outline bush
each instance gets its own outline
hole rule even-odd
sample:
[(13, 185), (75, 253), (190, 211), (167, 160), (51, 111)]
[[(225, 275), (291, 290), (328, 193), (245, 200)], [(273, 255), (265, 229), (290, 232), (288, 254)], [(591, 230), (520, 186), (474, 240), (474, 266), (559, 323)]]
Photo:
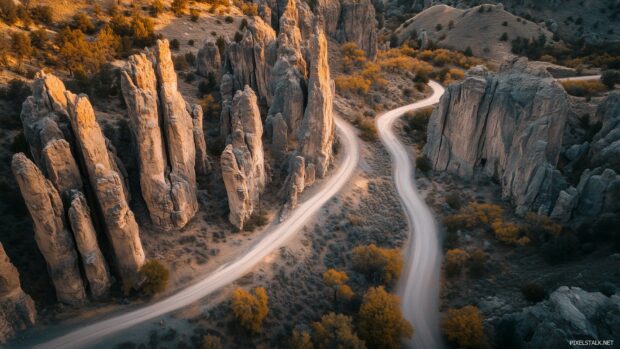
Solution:
[(170, 41), (170, 49), (175, 50), (173, 51), (178, 51), (180, 48), (180, 44), (179, 40), (175, 38)]
[(449, 232), (455, 232), (461, 229), (470, 229), (474, 228), (477, 224), (476, 217), (469, 213), (461, 213), (457, 214), (450, 215), (444, 218), (444, 224)]
[(356, 126), (362, 131), (361, 138), (366, 141), (373, 141), (377, 139), (377, 131), (374, 119), (360, 115), (359, 115), (355, 121)]
[(402, 270), (403, 260), (399, 249), (389, 249), (381, 248), (373, 244), (365, 246), (358, 246), (353, 249), (352, 254), (353, 268), (363, 274), (372, 282), (376, 284), (380, 283), (388, 285), (397, 280)]
[(262, 324), (269, 312), (268, 303), (268, 297), (264, 288), (260, 287), (253, 289), (252, 293), (240, 288), (235, 289), (232, 296), (232, 309), (235, 317), (242, 327), (251, 332), (256, 333), (260, 332), (262, 328)]
[(229, 16), (227, 16), (224, 21), (227, 23), (233, 23), (234, 21), (233, 17)]
[(44, 5), (41, 5), (30, 8), (30, 17), (36, 22), (48, 25), (51, 25), (53, 22), (53, 9), (49, 6)]
[(150, 15), (154, 17), (158, 17), (164, 10), (164, 6), (161, 0), (154, 0), (151, 4), (150, 8), (149, 9)]
[(441, 31), (443, 28), (442, 24), (438, 23), (435, 28), (437, 32), (438, 31)]
[(469, 258), (469, 254), (465, 251), (461, 249), (452, 249), (447, 251), (444, 260), (444, 265), (445, 271), (447, 276), (452, 277), (460, 275), (462, 269)]
[(258, 228), (265, 226), (268, 222), (268, 216), (266, 211), (261, 209), (259, 210), (255, 210), (250, 217), (246, 222), (243, 229), (245, 231), (253, 231)]
[(589, 80), (580, 81), (574, 80), (569, 80), (560, 82), (568, 94), (579, 97), (590, 97), (598, 94), (605, 91), (606, 87), (601, 81)]
[(522, 285), (520, 289), (525, 299), (530, 302), (535, 303), (540, 302), (545, 299), (546, 294), (544, 289), (541, 285), (534, 283), (527, 283)]
[(421, 155), (416, 158), (416, 168), (420, 171), (424, 173), (428, 172), (432, 169), (432, 165), (430, 159), (425, 155)]
[(207, 335), (203, 337), (202, 344), (200, 349), (222, 349), (223, 347), (221, 343), (221, 341), (219, 337), (212, 335)]
[(157, 260), (149, 260), (140, 268), (139, 273), (144, 280), (140, 286), (140, 293), (148, 297), (151, 297), (158, 293), (163, 292), (167, 288), (169, 280), (169, 270)]
[(426, 133), (427, 127), (428, 122), (433, 111), (435, 107), (427, 107), (418, 110), (414, 112), (409, 112), (404, 115), (405, 120), (406, 124), (410, 129)]
[(360, 94), (366, 94), (369, 90), (371, 85), (371, 81), (363, 78), (362, 76), (356, 75), (352, 75), (350, 76), (340, 76), (336, 77), (335, 81), (336, 89), (340, 92), (348, 92)]
[(258, 16), (258, 4), (254, 3), (244, 2), (242, 2), (239, 7), (243, 14), (247, 16)]
[(176, 16), (181, 16), (187, 7), (188, 5), (188, 0), (173, 0), (173, 1), (171, 5), (171, 9)]
[(449, 341), (456, 344), (461, 348), (480, 348), (484, 340), (483, 321), (482, 315), (477, 307), (471, 305), (460, 308), (450, 308), (441, 322), (441, 327), (442, 331)]
[(369, 289), (365, 295), (361, 306), (358, 315), (357, 327), (360, 338), (365, 341), (366, 346), (370, 348), (377, 348), (396, 349), (401, 348), (401, 342), (403, 338), (410, 338), (413, 334), (413, 329), (411, 325), (403, 316), (400, 309), (400, 301), (397, 297), (386, 292), (383, 287), (374, 287)]
[(363, 341), (359, 339), (353, 330), (351, 317), (340, 314), (335, 314), (333, 312), (322, 316), (320, 322), (314, 322), (312, 325), (314, 342), (317, 348), (338, 348), (361, 349), (366, 348), (366, 347)]
[(505, 31), (500, 37), (499, 40), (502, 41), (508, 41), (508, 35)]
[(199, 10), (195, 8), (191, 8), (190, 11), (190, 17), (191, 21), (196, 22), (199, 20), (200, 16), (200, 10)]
[(459, 210), (462, 206), (461, 196), (459, 193), (455, 192), (449, 192), (445, 197), (445, 201), (452, 209)]
[(296, 329), (292, 331), (291, 337), (288, 339), (287, 348), (292, 349), (313, 349), (312, 340), (310, 334), (306, 331), (301, 331)]

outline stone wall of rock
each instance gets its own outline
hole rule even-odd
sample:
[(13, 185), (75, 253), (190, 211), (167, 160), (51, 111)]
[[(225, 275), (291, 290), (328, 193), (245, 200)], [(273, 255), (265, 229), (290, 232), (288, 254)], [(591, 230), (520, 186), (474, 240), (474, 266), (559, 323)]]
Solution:
[(230, 222), (241, 230), (256, 206), (266, 183), (265, 166), (262, 140), (263, 128), (256, 95), (250, 87), (246, 86), (242, 91), (237, 91), (230, 106), (230, 125), (231, 133), (229, 137), (229, 143), (222, 154), (221, 159), (222, 174), (228, 197), (230, 211), (229, 218)]
[(207, 39), (207, 40), (202, 48), (198, 50), (196, 58), (196, 70), (199, 75), (206, 78), (212, 77), (216, 83), (220, 83), (222, 63), (219, 49), (215, 41), (211, 39)]
[(298, 130), (299, 148), (299, 154), (305, 158), (306, 167), (311, 164), (315, 166), (317, 177), (324, 177), (332, 160), (332, 147), (334, 139), (335, 124), (333, 117), (333, 100), (335, 88), (330, 76), (328, 58), (327, 41), (322, 29), (317, 26), (315, 35), (310, 42), (310, 50), (311, 54), (308, 85), (308, 101), (301, 124)]
[[(177, 89), (176, 74), (173, 69), (167, 41), (159, 41), (150, 60), (145, 54), (137, 54), (130, 57), (121, 75), (121, 85), (128, 112), (130, 124), (136, 147), (140, 174), (141, 191), (152, 221), (155, 225), (165, 230), (183, 227), (194, 215), (198, 208), (196, 196), (195, 168), (196, 162), (196, 151), (194, 122), (187, 105)], [(204, 167), (206, 159), (201, 158), (200, 170), (207, 171)], [(199, 155), (206, 156), (206, 152)]]
[(201, 105), (194, 105), (190, 106), (188, 103), (187, 107), (192, 117), (193, 127), (193, 132), (196, 156), (195, 163), (196, 174), (201, 175), (205, 175), (212, 170), (207, 153), (207, 149), (203, 125), (203, 111)]
[(122, 177), (116, 169), (115, 162), (108, 151), (105, 139), (99, 125), (96, 120), (94, 111), (87, 97), (83, 95), (79, 96), (66, 92), (69, 117), (80, 159), (85, 169), (91, 188), (95, 195), (108, 238), (113, 248), (119, 274), (125, 283), (132, 285), (137, 281), (139, 269), (144, 262), (145, 258), (139, 235), (139, 229), (133, 213), (129, 207)]
[(354, 42), (367, 53), (368, 57), (373, 60), (375, 59), (378, 51), (377, 30), (375, 15), (375, 9), (371, 0), (341, 0), (341, 10), (339, 23), (335, 38), (341, 43), (348, 42)]
[(435, 170), (451, 172), (465, 178), (472, 178), (476, 172), (500, 179), (504, 198), (510, 199), (515, 205), (518, 213), (522, 214), (531, 210), (546, 214), (550, 213), (561, 190), (567, 187), (566, 181), (556, 167), (561, 149), (564, 128), (570, 109), (566, 92), (547, 72), (530, 67), (524, 58), (504, 64), (498, 74), (492, 74), (479, 67), (470, 70), (465, 80), (461, 83), (450, 85), (430, 118), (425, 152)]
[(49, 275), (55, 287), (58, 300), (65, 303), (76, 305), (83, 304), (86, 298), (78, 264), (78, 259), (72, 236), (66, 225), (65, 214), (62, 201), (58, 192), (51, 182), (45, 178), (37, 166), (22, 153), (18, 153), (13, 156), (11, 167), (29, 212), (33, 220), (36, 242), (47, 263)]
[(18, 271), (11, 262), (4, 249), (3, 245), (0, 242), (0, 344), (4, 343), (18, 331), (22, 330), (34, 324), (36, 320), (36, 311), (34, 303), (30, 296), (22, 290)]

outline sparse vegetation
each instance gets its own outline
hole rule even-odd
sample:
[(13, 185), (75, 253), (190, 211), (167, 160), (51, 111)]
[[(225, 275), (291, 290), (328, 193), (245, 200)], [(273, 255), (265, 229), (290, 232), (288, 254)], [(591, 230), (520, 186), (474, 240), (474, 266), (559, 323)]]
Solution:
[(606, 90), (606, 86), (600, 81), (592, 80), (586, 80), (582, 81), (576, 80), (569, 80), (560, 82), (568, 94), (579, 97), (591, 97), (603, 92)]

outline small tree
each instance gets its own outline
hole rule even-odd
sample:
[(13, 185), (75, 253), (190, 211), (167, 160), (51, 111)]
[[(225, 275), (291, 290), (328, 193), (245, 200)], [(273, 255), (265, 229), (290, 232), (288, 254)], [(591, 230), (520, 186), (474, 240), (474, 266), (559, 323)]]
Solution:
[(305, 331), (301, 331), (297, 329), (293, 330), (287, 346), (290, 349), (313, 349), (314, 347), (312, 343), (311, 337), (309, 333)]
[(330, 313), (326, 315), (323, 315), (320, 322), (316, 322), (312, 324), (314, 342), (318, 349), (340, 348), (355, 349), (365, 349), (366, 347), (364, 343), (354, 332), (352, 326), (352, 319), (348, 316), (340, 314)]
[(350, 299), (352, 291), (345, 283), (348, 279), (348, 275), (344, 272), (331, 268), (323, 273), (323, 280), (326, 285), (333, 289), (333, 295), (334, 307), (337, 307), (339, 295), (342, 295), (344, 299)]
[(164, 11), (164, 6), (161, 0), (154, 0), (151, 4), (150, 8), (150, 12), (149, 10), (151, 16), (156, 18), (157, 17)]
[(469, 258), (469, 254), (465, 251), (461, 249), (452, 249), (447, 251), (444, 260), (444, 265), (445, 271), (448, 276), (456, 276), (460, 274), (463, 267)]
[(484, 340), (483, 322), (483, 318), (478, 308), (472, 305), (459, 308), (452, 308), (448, 310), (441, 323), (442, 330), (447, 339), (462, 348), (480, 348)]
[(212, 335), (206, 335), (205, 337), (204, 335), (202, 342), (201, 349), (221, 349), (223, 348), (219, 337)]
[(176, 16), (181, 16), (187, 7), (188, 5), (188, 0), (173, 0), (173, 1), (171, 5), (171, 9)]
[(22, 61), (27, 58), (29, 58), (32, 53), (32, 49), (30, 37), (26, 33), (22, 32), (14, 32), (11, 36), (11, 46), (14, 53), (19, 63), (20, 68), (21, 67)]
[(151, 297), (158, 293), (163, 292), (167, 288), (169, 280), (169, 270), (157, 260), (149, 260), (140, 268), (139, 273), (144, 280), (140, 288), (141, 293), (146, 296)]
[(379, 348), (394, 349), (401, 348), (401, 339), (413, 336), (413, 329), (409, 322), (401, 315), (399, 298), (386, 292), (383, 287), (376, 287), (368, 290), (364, 297), (363, 303), (359, 311), (358, 318), (358, 331), (360, 336), (369, 348)]
[(353, 265), (356, 270), (362, 273), (370, 280), (375, 283), (382, 283), (388, 285), (397, 280), (401, 272), (403, 263), (402, 256), (399, 249), (389, 249), (381, 248), (373, 244), (365, 246), (358, 246), (353, 249), (352, 254)]
[(262, 328), (262, 324), (269, 312), (268, 303), (268, 297), (264, 288), (261, 287), (253, 289), (252, 293), (240, 288), (234, 290), (232, 298), (232, 310), (238, 322), (246, 329), (254, 333), (260, 332)]

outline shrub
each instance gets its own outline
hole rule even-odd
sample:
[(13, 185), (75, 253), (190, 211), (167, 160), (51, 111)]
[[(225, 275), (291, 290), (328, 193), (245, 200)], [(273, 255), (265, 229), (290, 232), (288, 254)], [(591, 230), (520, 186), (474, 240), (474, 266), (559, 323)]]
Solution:
[(250, 217), (246, 222), (244, 226), (244, 231), (253, 231), (258, 228), (265, 226), (268, 222), (268, 216), (266, 211), (262, 209), (258, 209), (260, 210), (255, 210)]
[(7, 24), (11, 25), (15, 23), (18, 19), (18, 5), (12, 0), (0, 0), (0, 16)]
[(176, 55), (172, 57), (173, 63), (175, 70), (182, 71), (188, 70), (190, 66), (186, 59), (187, 58), (183, 55)]
[(508, 41), (508, 35), (505, 31), (500, 37), (499, 40), (502, 41)]
[(569, 80), (560, 82), (568, 94), (579, 97), (588, 97), (593, 96), (606, 90), (606, 86), (600, 81), (590, 80), (581, 81), (575, 80)]
[(40, 49), (45, 49), (49, 41), (49, 36), (46, 30), (41, 28), (30, 32), (30, 40), (33, 47)]
[(180, 44), (179, 40), (175, 38), (170, 41), (170, 48), (175, 51), (178, 51), (180, 48)]
[(258, 288), (254, 288), (251, 293), (241, 288), (237, 288), (233, 291), (232, 300), (232, 309), (235, 317), (242, 327), (251, 332), (256, 333), (260, 332), (262, 328), (262, 324), (269, 312), (268, 303), (268, 297), (264, 288), (260, 287)]
[(521, 286), (520, 290), (526, 300), (530, 302), (537, 303), (545, 299), (546, 294), (544, 289), (541, 285), (534, 283), (526, 283)]
[(196, 22), (199, 20), (200, 16), (200, 10), (196, 8), (191, 8), (190, 11), (190, 17), (191, 21)]
[(32, 53), (32, 47), (29, 34), (28, 36), (25, 32), (16, 32), (11, 33), (11, 48), (14, 54), (17, 58), (21, 66), (22, 60), (29, 58)]
[(340, 76), (336, 77), (335, 82), (336, 87), (338, 91), (343, 92), (348, 92), (360, 94), (366, 94), (369, 90), (371, 85), (371, 81), (364, 78), (358, 75), (352, 75), (350, 76)]
[(464, 55), (468, 57), (472, 57), (473, 56), (473, 52), (470, 46), (467, 46), (464, 52)]
[(380, 283), (388, 285), (397, 280), (402, 270), (403, 260), (399, 249), (389, 249), (381, 248), (373, 244), (365, 246), (358, 246), (353, 249), (352, 254), (352, 258), (354, 269), (363, 274), (373, 283)]
[(450, 215), (444, 218), (444, 224), (449, 232), (455, 232), (460, 229), (470, 229), (474, 228), (477, 224), (476, 217), (469, 213), (460, 213), (456, 214)]
[(441, 322), (441, 327), (442, 331), (449, 341), (454, 343), (462, 348), (480, 348), (484, 340), (483, 321), (482, 315), (477, 307), (471, 305), (460, 308), (450, 308)]
[(425, 155), (421, 155), (416, 158), (416, 168), (420, 171), (424, 173), (428, 172), (432, 169), (432, 165), (430, 159)]
[(369, 289), (365, 295), (361, 306), (358, 315), (357, 327), (360, 338), (365, 341), (366, 346), (370, 348), (377, 348), (396, 349), (401, 348), (401, 342), (403, 338), (410, 338), (413, 334), (413, 329), (411, 325), (403, 316), (400, 309), (400, 303), (399, 298), (386, 292), (383, 287), (374, 287)]
[(459, 193), (455, 192), (449, 192), (445, 197), (445, 201), (452, 209), (459, 210), (462, 206), (461, 196)]
[(444, 266), (446, 275), (451, 277), (460, 275), (462, 269), (469, 258), (469, 254), (465, 251), (461, 249), (452, 249), (447, 251), (444, 260)]
[(427, 127), (428, 122), (433, 111), (435, 107), (427, 107), (414, 111), (416, 112), (409, 112), (404, 115), (406, 123), (410, 129), (426, 133)]
[(219, 337), (212, 335), (205, 335), (202, 340), (201, 349), (222, 349), (223, 347), (221, 343), (221, 341)]
[(85, 33), (89, 34), (93, 34), (95, 30), (95, 26), (92, 22), (90, 18), (84, 13), (80, 12), (73, 17), (73, 27), (80, 30)]
[(517, 224), (504, 222), (501, 218), (497, 218), (499, 219), (495, 219), (491, 225), (496, 237), (502, 242), (509, 245), (515, 245), (513, 244), (524, 245), (530, 242), (529, 237), (520, 237), (521, 229)]
[(233, 23), (234, 21), (233, 17), (229, 16), (226, 16), (224, 20), (227, 23)]
[(190, 66), (194, 66), (196, 62), (196, 55), (192, 52), (186, 52), (184, 56), (185, 56), (185, 59)]
[(36, 22), (48, 25), (51, 25), (53, 22), (53, 11), (50, 6), (42, 5), (41, 5), (30, 8), (30, 17)]
[(341, 271), (331, 268), (324, 272), (322, 276), (324, 283), (333, 290), (333, 297), (334, 307), (337, 307), (339, 299), (347, 300), (353, 297), (353, 291), (345, 283), (349, 278), (346, 272)]
[(171, 9), (173, 13), (177, 16), (181, 16), (187, 7), (188, 5), (188, 0), (173, 0), (171, 4)]
[(169, 280), (169, 270), (157, 260), (149, 260), (140, 268), (139, 273), (144, 280), (140, 287), (140, 293), (148, 297), (151, 297), (158, 293), (163, 292), (167, 287)]
[(238, 43), (242, 41), (243, 39), (243, 34), (241, 32), (237, 31), (236, 33), (235, 31), (235, 34), (233, 38), (234, 41)]
[(322, 316), (320, 322), (315, 322), (312, 324), (314, 344), (319, 348), (338, 348), (361, 349), (366, 348), (366, 347), (363, 341), (359, 339), (353, 330), (351, 317), (340, 314), (335, 314), (333, 312)]
[(244, 15), (249, 16), (258, 16), (258, 4), (254, 3), (244, 2), (239, 5), (240, 9)]
[(438, 31), (441, 31), (443, 28), (442, 24), (438, 23), (435, 28), (437, 32)]
[(221, 105), (215, 99), (211, 93), (201, 100), (201, 105), (203, 110), (204, 118), (209, 121), (219, 120), (221, 112)]
[(562, 226), (551, 219), (547, 216), (541, 215), (531, 212), (526, 214), (525, 221), (527, 222), (524, 226), (525, 233), (528, 238), (533, 241), (538, 242), (542, 242), (546, 241), (550, 238), (559, 236), (562, 232)]
[(500, 218), (503, 214), (503, 209), (499, 206), (494, 204), (482, 203), (471, 203), (468, 207), (473, 213), (479, 222), (485, 225), (489, 225), (496, 220)]
[(345, 72), (349, 72), (356, 68), (362, 68), (367, 60), (365, 51), (359, 48), (356, 43), (352, 42), (347, 42), (342, 45), (340, 49), (342, 54), (342, 61)]
[(359, 115), (355, 122), (356, 126), (362, 131), (361, 138), (366, 141), (373, 141), (377, 139), (377, 130), (375, 124), (374, 119), (360, 115)]

